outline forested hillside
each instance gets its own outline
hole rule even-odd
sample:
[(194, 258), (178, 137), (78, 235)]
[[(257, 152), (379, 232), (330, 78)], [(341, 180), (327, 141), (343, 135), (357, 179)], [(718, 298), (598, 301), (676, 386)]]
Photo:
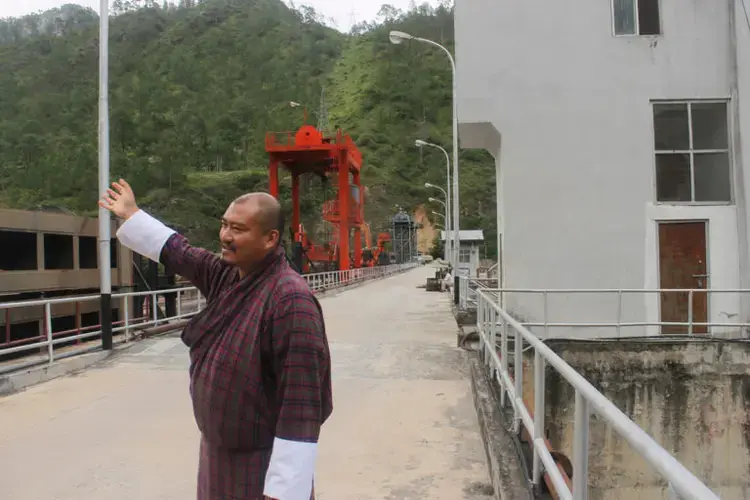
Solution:
[[(355, 139), (365, 157), (363, 180), (368, 189), (366, 216), (375, 231), (386, 227), (397, 206), (413, 211), (437, 193), (424, 188), (425, 181), (445, 184), (445, 162), (441, 152), (414, 148), (417, 137), (451, 148), (451, 73), (445, 55), (422, 44), (391, 45), (387, 39), (390, 29), (399, 29), (442, 42), (452, 49), (453, 21), (451, 8), (415, 7), (406, 14), (384, 5), (379, 23), (360, 25), (345, 35), (320, 23), (320, 17), (309, 8), (294, 9), (277, 0), (184, 0), (179, 4), (117, 1), (110, 29), (111, 175), (127, 177), (146, 206), (199, 243), (212, 246), (217, 230), (216, 220), (233, 197), (247, 190), (267, 189), (267, 163), (263, 143), (265, 132), (293, 130), (302, 124), (303, 110), (288, 106), (290, 101), (300, 102), (309, 109), (309, 121), (317, 123), (322, 94), (330, 128), (341, 127)], [(98, 19), (94, 12), (72, 5), (38, 16), (0, 22), (0, 205), (30, 209), (49, 206), (84, 214), (96, 214), (97, 189)], [(472, 150), (461, 154), (462, 228), (484, 227), (490, 255), (494, 252), (495, 231), (494, 166), (490, 156)], [(304, 185), (307, 222), (312, 230), (325, 194), (319, 183), (309, 182)], [(442, 211), (438, 205), (425, 209)]]

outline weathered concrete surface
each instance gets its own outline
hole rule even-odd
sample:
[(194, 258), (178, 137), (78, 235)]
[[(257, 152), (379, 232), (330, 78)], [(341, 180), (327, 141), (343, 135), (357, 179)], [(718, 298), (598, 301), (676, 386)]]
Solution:
[[(405, 274), (393, 276), (322, 300), (333, 356), (334, 414), (323, 429), (316, 489), (321, 500), (356, 499), (486, 499), (488, 477), (467, 375), (465, 353), (454, 346), (456, 330), (447, 297), (415, 288), (434, 270), (421, 268)], [(198, 437), (188, 396), (187, 353), (176, 335), (147, 340), (79, 375), (59, 378), (0, 399), (0, 498), (18, 500), (128, 500), (132, 499), (175, 500), (194, 498)]]
[(470, 360), (471, 378), (476, 410), (483, 439), (487, 461), (490, 465), (489, 470), (492, 485), (498, 500), (532, 500), (534, 496), (529, 484), (528, 471), (524, 469), (520, 442), (517, 448), (512, 435), (512, 418), (505, 418), (510, 411), (501, 409), (500, 400), (495, 394), (488, 378), (484, 363), (481, 359), (478, 352), (472, 352)]
[[(655, 339), (625, 339), (617, 341), (587, 341), (549, 340), (547, 344), (584, 376), (608, 398), (724, 500), (744, 500), (750, 498), (750, 343), (746, 342)], [(633, 500), (647, 498), (666, 498), (666, 483), (629, 445), (601, 420), (592, 417), (589, 454), (589, 497), (605, 500)], [(546, 418), (550, 441), (555, 448), (573, 458), (574, 390), (549, 368), (546, 373)], [(533, 410), (533, 360), (527, 357), (524, 364), (524, 398)]]
[(7, 373), (0, 373), (0, 397), (20, 391), (28, 387), (62, 376), (72, 374), (85, 369), (107, 358), (111, 353), (97, 350), (90, 352), (85, 352), (69, 358), (57, 360), (51, 365), (40, 359), (40, 364), (11, 372)]
[(322, 500), (355, 499), (451, 499), (487, 498), (480, 494), (488, 486), (487, 472), (471, 394), (465, 353), (455, 347), (456, 326), (451, 314), (449, 294), (430, 293), (416, 287), (435, 271), (426, 266), (323, 301), (334, 364), (334, 413), (323, 431), (317, 490)]

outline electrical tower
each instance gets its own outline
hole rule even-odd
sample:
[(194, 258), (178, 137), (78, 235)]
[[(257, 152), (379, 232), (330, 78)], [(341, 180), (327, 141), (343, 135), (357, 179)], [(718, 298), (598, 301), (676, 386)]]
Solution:
[(396, 263), (405, 263), (413, 261), (418, 254), (417, 247), (417, 225), (411, 216), (401, 209), (392, 219), (392, 234), (391, 241)]

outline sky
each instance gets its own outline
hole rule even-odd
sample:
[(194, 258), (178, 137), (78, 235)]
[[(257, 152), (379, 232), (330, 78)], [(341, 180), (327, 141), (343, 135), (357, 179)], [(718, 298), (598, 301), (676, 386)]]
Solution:
[[(382, 4), (387, 3), (399, 9), (407, 10), (410, 0), (295, 0), (296, 5), (308, 5), (328, 18), (333, 18), (336, 27), (342, 31), (348, 31), (351, 26), (352, 22), (370, 21), (374, 20)], [(0, 0), (0, 18), (7, 17), (17, 17), (27, 14), (42, 11), (68, 3), (74, 3), (90, 7), (98, 12), (100, 0)], [(438, 0), (425, 0), (431, 4), (436, 5)], [(419, 5), (423, 1), (417, 1)]]

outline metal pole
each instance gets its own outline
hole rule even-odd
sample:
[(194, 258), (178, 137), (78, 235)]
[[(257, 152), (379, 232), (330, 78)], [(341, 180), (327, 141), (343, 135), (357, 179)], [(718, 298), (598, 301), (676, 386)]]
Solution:
[[(451, 209), (452, 205), (451, 196), (451, 168), (450, 157), (447, 151), (442, 147), (436, 144), (428, 143), (424, 143), (428, 146), (434, 147), (442, 151), (446, 159), (446, 177), (447, 191), (443, 191), (440, 187), (434, 186), (442, 191), (446, 197), (446, 206), (445, 231), (446, 235), (445, 244), (445, 260), (452, 264), (453, 264), (452, 256), (454, 252), (451, 247), (452, 245), (451, 231), (452, 223)], [(454, 267), (454, 274), (455, 272), (455, 265)]]
[[(99, 190), (100, 196), (104, 195), (109, 187), (109, 121), (108, 98), (108, 48), (109, 0), (100, 0), (100, 25), (99, 40), (100, 48), (99, 71)], [(100, 310), (102, 349), (111, 350), (113, 346), (111, 304), (111, 280), (110, 227), (111, 221), (109, 211), (100, 207), (98, 215), (99, 229), (99, 259), (100, 281)]]
[(448, 229), (450, 226), (449, 197), (450, 196), (446, 195), (446, 204), (444, 208), (445, 212), (445, 218), (444, 227), (445, 225), (446, 236), (444, 244), (444, 259), (446, 262), (450, 262), (450, 253), (448, 243)]
[(457, 93), (456, 70), (455, 62), (452, 56), (448, 50), (444, 49), (450, 59), (453, 75), (452, 87), (453, 95), (453, 192), (453, 216), (452, 221), (454, 241), (452, 256), (455, 263), (453, 267), (455, 272), (457, 272), (460, 249), (459, 226), (460, 228), (459, 213), (459, 193), (458, 160), (458, 132), (457, 109)]
[(445, 47), (437, 42), (419, 37), (411, 37), (415, 40), (426, 43), (441, 49), (448, 57), (451, 65), (452, 73), (453, 126), (453, 198), (452, 202), (453, 216), (452, 225), (454, 245), (452, 251), (454, 273), (458, 267), (458, 256), (460, 249), (460, 242), (459, 233), (460, 229), (459, 216), (459, 188), (458, 165), (458, 131), (457, 108), (457, 92), (456, 69), (455, 61), (450, 51)]
[(447, 214), (445, 223), (446, 227), (446, 249), (447, 247), (446, 261), (451, 262), (453, 252), (449, 245), (447, 245), (449, 232), (451, 228), (452, 215), (451, 212), (451, 178), (450, 171), (451, 167), (450, 162), (450, 158), (447, 152), (442, 148), (441, 148), (446, 158), (446, 182), (447, 186), (446, 197), (446, 214)]

